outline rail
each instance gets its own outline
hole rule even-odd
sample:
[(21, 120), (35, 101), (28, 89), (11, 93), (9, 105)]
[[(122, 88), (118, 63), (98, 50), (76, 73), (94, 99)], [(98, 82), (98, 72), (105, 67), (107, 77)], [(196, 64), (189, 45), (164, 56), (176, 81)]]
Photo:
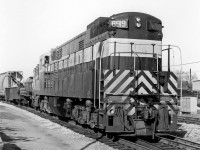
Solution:
[(165, 134), (164, 135), (156, 134), (155, 137), (159, 140), (154, 141), (143, 139), (131, 137), (120, 137), (118, 140), (114, 141), (111, 139), (104, 136), (105, 133), (98, 132), (94, 131), (89, 128), (84, 128), (77, 124), (72, 122), (66, 122), (64, 121), (49, 115), (40, 112), (28, 107), (25, 107), (18, 105), (19, 108), (24, 109), (41, 117), (49, 120), (60, 125), (68, 128), (78, 133), (94, 139), (107, 145), (117, 149), (136, 150), (164, 150), (168, 149), (173, 150), (178, 150), (182, 149), (187, 150), (199, 150), (200, 148), (200, 144), (190, 141), (174, 136)]
[(200, 125), (200, 117), (184, 116), (180, 115), (178, 115), (177, 118), (179, 122), (182, 122), (187, 123)]
[(125, 145), (130, 148), (132, 149), (141, 150), (152, 150), (152, 147), (148, 147), (137, 143), (131, 142), (133, 141), (126, 140), (121, 138), (121, 140), (120, 138), (118, 142), (123, 145)]
[(161, 140), (159, 142), (161, 143), (170, 145), (176, 148), (187, 150), (199, 150), (200, 148), (200, 144), (198, 143), (197, 143), (181, 138), (171, 135), (169, 135), (161, 136), (157, 135), (155, 136)]

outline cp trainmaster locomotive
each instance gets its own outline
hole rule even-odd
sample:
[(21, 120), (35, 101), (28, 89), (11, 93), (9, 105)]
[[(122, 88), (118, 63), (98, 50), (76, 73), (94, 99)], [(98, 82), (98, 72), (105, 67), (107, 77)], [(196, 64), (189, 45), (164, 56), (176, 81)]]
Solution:
[(39, 108), (43, 111), (55, 114), (61, 117), (65, 117), (76, 120), (78, 123), (87, 125), (93, 128), (101, 129), (107, 133), (125, 134), (129, 134), (139, 136), (148, 136), (160, 131), (168, 131), (176, 129), (176, 119), (177, 113), (175, 105), (176, 105), (177, 86), (176, 77), (168, 67), (168, 71), (162, 71), (162, 24), (160, 20), (148, 14), (133, 12), (117, 14), (108, 17), (100, 17), (87, 26), (87, 30), (74, 38), (44, 54), (41, 55), (39, 63), (34, 70), (33, 88), (34, 98), (34, 106)]

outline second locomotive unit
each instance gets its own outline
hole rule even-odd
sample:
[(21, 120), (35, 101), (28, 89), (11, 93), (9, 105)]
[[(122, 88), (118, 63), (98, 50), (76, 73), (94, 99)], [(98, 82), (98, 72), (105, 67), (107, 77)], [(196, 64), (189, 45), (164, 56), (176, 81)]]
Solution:
[(38, 107), (42, 110), (59, 116), (76, 120), (78, 123), (90, 126), (92, 128), (100, 129), (106, 132), (120, 135), (147, 136), (153, 135), (158, 132), (163, 132), (177, 129), (177, 112), (176, 108), (177, 84), (177, 79), (173, 72), (162, 70), (162, 21), (148, 14), (133, 12), (128, 12), (126, 13), (116, 14), (109, 17), (100, 17), (87, 26), (87, 30), (63, 44), (40, 56), (39, 63), (34, 70), (33, 84), (34, 106)]

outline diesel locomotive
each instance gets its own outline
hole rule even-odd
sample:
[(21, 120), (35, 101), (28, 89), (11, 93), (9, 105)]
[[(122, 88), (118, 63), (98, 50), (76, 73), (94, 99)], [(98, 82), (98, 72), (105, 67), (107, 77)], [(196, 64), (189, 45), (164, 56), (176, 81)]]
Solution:
[[(54, 114), (58, 116), (74, 120), (80, 124), (104, 131), (106, 133), (110, 133), (119, 135), (146, 136), (152, 136), (156, 133), (172, 131), (177, 129), (177, 111), (176, 107), (177, 87), (177, 78), (174, 73), (170, 71), (170, 64), (167, 71), (163, 71), (162, 67), (163, 59), (163, 51), (162, 40), (163, 36), (162, 29), (163, 28), (161, 20), (153, 16), (144, 13), (134, 12), (127, 12), (125, 13), (116, 14), (109, 17), (100, 17), (88, 25), (86, 31), (57, 47), (41, 55), (39, 59), (39, 64), (34, 68), (33, 85), (33, 106), (43, 111)], [(164, 50), (170, 51), (170, 47)]]

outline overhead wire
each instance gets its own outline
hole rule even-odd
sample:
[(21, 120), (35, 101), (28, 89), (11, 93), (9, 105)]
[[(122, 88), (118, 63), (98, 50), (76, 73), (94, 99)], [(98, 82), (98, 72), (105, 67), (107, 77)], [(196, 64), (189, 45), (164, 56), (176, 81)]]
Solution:
[[(183, 65), (188, 65), (198, 63), (200, 63), (200, 61), (195, 61), (197, 62), (193, 62), (182, 64)], [(172, 66), (181, 66), (181, 64), (177, 64), (179, 65), (169, 65)], [(162, 67), (166, 67), (168, 66), (164, 66)]]

